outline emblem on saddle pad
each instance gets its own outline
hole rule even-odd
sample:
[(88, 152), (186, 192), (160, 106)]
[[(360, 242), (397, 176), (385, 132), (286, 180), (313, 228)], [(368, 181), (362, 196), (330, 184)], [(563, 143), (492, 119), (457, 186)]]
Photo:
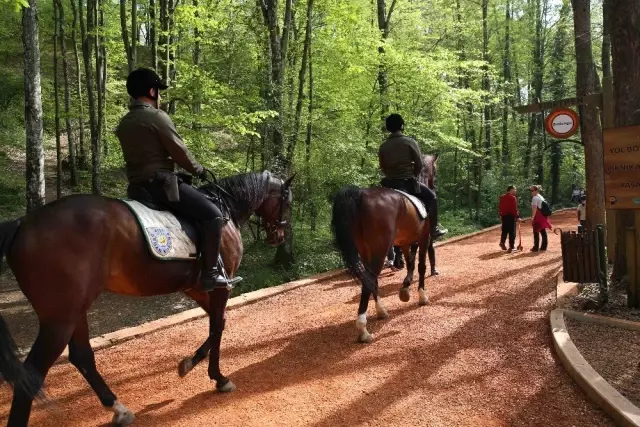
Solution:
[(171, 251), (172, 246), (172, 242), (171, 235), (168, 229), (164, 228), (152, 227), (154, 228), (148, 228), (149, 236), (151, 239), (151, 245), (153, 249), (158, 255), (165, 256)]

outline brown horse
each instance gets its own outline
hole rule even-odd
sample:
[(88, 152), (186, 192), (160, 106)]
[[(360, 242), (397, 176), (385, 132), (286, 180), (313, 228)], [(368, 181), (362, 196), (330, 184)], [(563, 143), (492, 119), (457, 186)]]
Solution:
[[(210, 316), (209, 342), (213, 343), (208, 372), (218, 391), (234, 391), (235, 385), (221, 374), (219, 364), (221, 335), (224, 328), (224, 313), (229, 294), (225, 287), (206, 294), (198, 291), (199, 261), (160, 261), (151, 256), (138, 222), (128, 207), (119, 200), (89, 195), (77, 195), (64, 198), (38, 209), (19, 220), (0, 224), (0, 261), (5, 255), (22, 291), (33, 306), (39, 320), (39, 333), (23, 366), (17, 357), (14, 343), (4, 324), (0, 321), (0, 372), (6, 381), (14, 384), (14, 394), (8, 423), (10, 427), (27, 426), (33, 400), (50, 368), (68, 344), (70, 361), (81, 373), (95, 392), (103, 406), (114, 413), (112, 422), (119, 425), (131, 424), (135, 416), (116, 398), (97, 370), (88, 332), (87, 312), (98, 295), (104, 290), (125, 295), (144, 296), (166, 294), (182, 291), (195, 300)], [(284, 241), (284, 216), (290, 209), (291, 200), (290, 179), (284, 182), (266, 171), (223, 179), (218, 183), (229, 197), (227, 202), (232, 220), (223, 229), (221, 252), (225, 270), (231, 278), (238, 269), (243, 253), (243, 247), (239, 229), (254, 213), (261, 218), (267, 232), (267, 241), (274, 246)], [(214, 187), (210, 184), (200, 190), (211, 195)]]
[[(366, 313), (370, 296), (373, 295), (376, 305), (376, 310), (379, 318), (387, 318), (387, 311), (378, 299), (378, 278), (391, 245), (401, 247), (407, 262), (407, 273), (400, 291), (400, 299), (404, 302), (410, 301), (409, 287), (413, 280), (415, 257), (411, 256), (410, 249), (413, 243), (418, 242), (419, 256), (418, 270), (419, 274), (419, 305), (425, 305), (429, 301), (425, 290), (426, 254), (431, 243), (430, 226), (430, 219), (422, 220), (413, 204), (403, 194), (391, 189), (378, 187), (363, 189), (355, 187), (345, 187), (338, 192), (333, 202), (332, 228), (337, 246), (348, 269), (362, 284), (362, 291), (356, 324), (359, 334), (358, 341), (368, 343), (373, 339), (366, 327)], [(433, 164), (434, 159), (429, 156), (428, 161)], [(435, 167), (430, 167), (428, 171), (434, 171)]]

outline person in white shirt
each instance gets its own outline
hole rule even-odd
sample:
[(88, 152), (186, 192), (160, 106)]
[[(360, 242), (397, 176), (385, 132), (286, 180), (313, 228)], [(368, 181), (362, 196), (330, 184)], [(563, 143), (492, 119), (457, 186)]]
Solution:
[[(546, 230), (552, 228), (551, 224), (546, 216), (542, 214), (541, 207), (542, 209), (542, 203), (546, 200), (541, 196), (542, 187), (539, 185), (532, 185), (530, 189), (532, 196), (532, 222), (534, 237), (534, 246), (530, 252), (547, 251), (548, 239)], [(542, 236), (542, 242), (540, 242), (540, 236)]]
[(584, 196), (581, 196), (580, 204), (577, 208), (577, 218), (579, 222), (578, 231), (581, 232), (585, 230), (586, 228), (586, 196), (582, 195)]

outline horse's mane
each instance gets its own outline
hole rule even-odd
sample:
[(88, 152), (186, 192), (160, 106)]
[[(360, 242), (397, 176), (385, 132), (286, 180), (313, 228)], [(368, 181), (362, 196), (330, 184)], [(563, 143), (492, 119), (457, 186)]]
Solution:
[(423, 154), (422, 157), (423, 163), (423, 167), (418, 177), (419, 181), (426, 185), (429, 177), (435, 177), (436, 170), (435, 167), (435, 162), (438, 156), (430, 154)]
[[(268, 181), (271, 175), (268, 173), (248, 173), (222, 178), (217, 180), (217, 184), (226, 192), (230, 194), (233, 198), (224, 197), (226, 202), (229, 204), (232, 211), (250, 211), (254, 210), (261, 204), (265, 197), (268, 190)], [(212, 184), (207, 184), (200, 189), (215, 194), (216, 190)]]

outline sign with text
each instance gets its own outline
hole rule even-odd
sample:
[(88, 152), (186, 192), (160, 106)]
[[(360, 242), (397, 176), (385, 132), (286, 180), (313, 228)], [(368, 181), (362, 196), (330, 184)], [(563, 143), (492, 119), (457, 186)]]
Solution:
[(606, 205), (608, 209), (640, 209), (640, 126), (623, 127), (603, 130), (604, 142), (604, 163), (605, 185)]
[(562, 139), (567, 138), (573, 135), (577, 132), (579, 125), (579, 119), (577, 113), (571, 109), (567, 108), (559, 108), (550, 112), (545, 119), (545, 128), (549, 134), (556, 138)]

